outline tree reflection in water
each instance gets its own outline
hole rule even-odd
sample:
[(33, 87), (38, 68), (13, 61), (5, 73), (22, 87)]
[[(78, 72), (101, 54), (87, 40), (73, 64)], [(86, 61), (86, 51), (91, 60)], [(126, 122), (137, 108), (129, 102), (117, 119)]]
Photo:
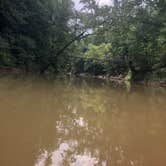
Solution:
[(142, 86), (132, 86), (129, 93), (124, 87), (116, 86), (95, 80), (91, 81), (80, 80), (79, 82), (70, 82), (67, 80), (58, 80), (52, 81), (34, 78), (35, 79), (25, 78), (27, 79), (5, 77), (0, 80), (0, 140), (0, 165), (7, 166), (13, 165), (20, 166), (28, 166), (32, 165), (39, 166), (94, 166), (159, 166), (166, 166), (166, 129), (165, 125), (166, 119), (166, 107), (165, 103), (166, 95), (164, 88), (153, 88)]

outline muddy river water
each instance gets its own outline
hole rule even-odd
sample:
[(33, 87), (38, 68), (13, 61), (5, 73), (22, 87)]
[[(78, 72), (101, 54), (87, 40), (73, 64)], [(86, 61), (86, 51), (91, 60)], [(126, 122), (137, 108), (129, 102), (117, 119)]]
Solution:
[(115, 85), (104, 81), (91, 79), (87, 80), (81, 79), (65, 79), (47, 80), (42, 78), (26, 77), (0, 76), (0, 166), (166, 166), (166, 89), (159, 87), (151, 87), (135, 85), (129, 89), (124, 86)]

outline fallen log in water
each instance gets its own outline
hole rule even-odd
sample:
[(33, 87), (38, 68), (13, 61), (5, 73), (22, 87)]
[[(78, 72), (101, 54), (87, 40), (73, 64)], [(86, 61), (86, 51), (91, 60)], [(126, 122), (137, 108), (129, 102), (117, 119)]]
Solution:
[(24, 73), (26, 72), (22, 70), (17, 68), (11, 67), (0, 67), (0, 74), (9, 74), (7, 73), (12, 74), (19, 74)]

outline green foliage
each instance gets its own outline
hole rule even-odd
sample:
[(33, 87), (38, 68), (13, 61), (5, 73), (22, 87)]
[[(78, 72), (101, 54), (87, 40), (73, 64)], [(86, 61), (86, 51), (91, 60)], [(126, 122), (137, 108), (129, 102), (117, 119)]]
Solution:
[(107, 57), (111, 57), (111, 53), (110, 51), (112, 47), (112, 45), (110, 43), (106, 44), (107, 43), (103, 43), (101, 44), (97, 46), (98, 45), (89, 44), (88, 46), (88, 50), (85, 54), (86, 57), (89, 58), (94, 58), (95, 61), (95, 58), (99, 60), (103, 60), (107, 58)]
[(131, 81), (132, 79), (132, 72), (130, 68), (125, 78), (125, 81)]
[(162, 0), (114, 0), (113, 6), (99, 6), (95, 0), (80, 0), (83, 7), (81, 11), (74, 11), (72, 0), (21, 0), (0, 0), (0, 65), (20, 68), (24, 70), (44, 73), (49, 71), (53, 73), (58, 72), (67, 73), (65, 72), (82, 73), (88, 73), (96, 75), (102, 74), (109, 75), (127, 75), (126, 80), (139, 80), (150, 77), (157, 77), (161, 79), (166, 77), (166, 1)]
[(101, 43), (100, 45), (88, 44), (88, 46), (84, 47), (84, 44), (86, 43), (81, 43), (80, 47), (78, 48), (81, 49), (76, 51), (79, 52), (79, 56), (80, 55), (75, 62), (74, 66), (74, 70), (78, 71), (75, 73), (80, 73), (78, 72), (84, 73), (88, 73), (96, 75), (107, 73), (106, 72), (108, 64), (108, 61), (110, 61), (112, 57), (111, 51), (112, 45), (109, 43)]
[(60, 0), (62, 1), (49, 0), (45, 1), (41, 0), (24, 0), (20, 1), (16, 0), (6, 0), (4, 1), (0, 1), (0, 46), (1, 44), (0, 53), (1, 54), (0, 63), (1, 65), (14, 66), (22, 69), (28, 71), (44, 72), (50, 68), (53, 68), (53, 71), (58, 71), (64, 68), (64, 61), (68, 55), (67, 48), (61, 52), (61, 49), (70, 41), (72, 37), (70, 33), (70, 28), (68, 23), (72, 14), (72, 7), (73, 3), (69, 0)]
[(98, 74), (103, 74), (105, 73), (107, 69), (106, 68), (108, 62), (111, 58), (111, 51), (112, 45), (109, 43), (105, 44), (107, 43), (103, 43), (99, 45), (97, 45), (89, 44), (84, 56), (88, 59), (89, 59), (91, 60), (85, 63), (85, 67), (84, 68), (86, 72), (90, 71), (91, 73)]
[[(157, 0), (152, 1), (148, 0), (143, 1), (131, 0), (121, 0), (123, 1), (115, 0), (113, 7), (107, 6), (101, 7), (89, 0), (83, 0), (84, 8), (84, 12), (86, 8), (87, 13), (86, 17), (90, 18), (85, 20), (89, 20), (93, 19), (93, 21), (83, 22), (83, 23), (89, 25), (86, 27), (90, 28), (94, 35), (90, 37), (90, 42), (98, 46), (104, 43), (111, 43), (112, 46), (111, 51), (111, 61), (108, 60), (108, 63), (104, 63), (104, 67), (107, 74), (112, 75), (117, 75), (122, 74), (129, 77), (130, 73), (132, 73), (132, 79), (136, 80), (140, 80), (145, 78), (149, 75), (157, 75), (157, 77), (166, 77), (165, 69), (166, 63), (166, 9), (166, 2), (162, 0), (157, 1)], [(83, 56), (87, 55), (95, 59), (100, 57), (102, 62), (104, 56), (104, 52), (91, 45), (91, 49)], [(88, 39), (84, 45), (89, 45)], [(95, 17), (92, 18), (92, 13)]]

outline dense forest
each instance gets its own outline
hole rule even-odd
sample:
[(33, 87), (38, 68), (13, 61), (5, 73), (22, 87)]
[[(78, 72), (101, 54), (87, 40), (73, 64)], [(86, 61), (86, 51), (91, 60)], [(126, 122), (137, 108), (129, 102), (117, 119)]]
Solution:
[(65, 73), (77, 74), (84, 73), (92, 75), (121, 76), (134, 80), (153, 79), (162, 80), (166, 79), (166, 0), (114, 0), (112, 4), (101, 6), (94, 0), (80, 0), (82, 9), (77, 11), (74, 7), (74, 3), (70, 0), (0, 0), (0, 68), (15, 68), (26, 72), (43, 73), (52, 73), (56, 74), (61, 73)]

